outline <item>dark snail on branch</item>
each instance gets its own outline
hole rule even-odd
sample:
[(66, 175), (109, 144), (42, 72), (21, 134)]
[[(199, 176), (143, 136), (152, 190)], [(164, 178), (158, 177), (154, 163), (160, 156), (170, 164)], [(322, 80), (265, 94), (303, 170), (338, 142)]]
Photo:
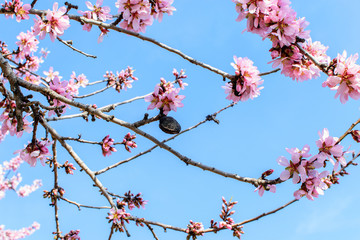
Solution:
[(181, 131), (181, 127), (179, 123), (172, 117), (164, 115), (160, 118), (159, 125), (160, 129), (164, 132), (170, 134), (176, 134), (180, 132)]

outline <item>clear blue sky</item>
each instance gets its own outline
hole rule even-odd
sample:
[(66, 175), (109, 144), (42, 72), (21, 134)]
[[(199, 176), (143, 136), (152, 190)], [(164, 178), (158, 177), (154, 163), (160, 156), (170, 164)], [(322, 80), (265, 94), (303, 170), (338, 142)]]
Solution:
[[(321, 83), (327, 79), (324, 74), (318, 79), (298, 83), (277, 73), (264, 77), (264, 87), (260, 96), (254, 100), (239, 104), (219, 115), (220, 125), (210, 122), (168, 143), (171, 147), (194, 160), (242, 176), (259, 177), (263, 171), (271, 168), (275, 170), (274, 177), (279, 176), (282, 170), (275, 160), (282, 155), (289, 157), (284, 148), (301, 147), (308, 143), (315, 155), (318, 132), (326, 127), (332, 136), (340, 136), (360, 116), (359, 101), (351, 100), (344, 105), (334, 98), (335, 92), (321, 87)], [(298, 188), (290, 182), (279, 185), (276, 194), (266, 192), (262, 199), (254, 191), (253, 186), (222, 177), (185, 164), (168, 152), (157, 149), (152, 152), (99, 177), (109, 191), (122, 194), (129, 190), (135, 193), (142, 192), (145, 199), (149, 201), (145, 210), (133, 210), (132, 215), (185, 228), (190, 220), (201, 222), (208, 228), (211, 219), (219, 220), (222, 196), (239, 202), (235, 209), (234, 221), (239, 222), (276, 208), (293, 199), (292, 193)], [(84, 73), (90, 81), (101, 80), (106, 71), (116, 71), (132, 66), (139, 80), (133, 84), (133, 88), (119, 94), (114, 91), (103, 93), (84, 102), (101, 106), (151, 92), (161, 77), (173, 81), (172, 68), (186, 69), (189, 85), (185, 91), (184, 107), (171, 114), (179, 121), (184, 129), (196, 124), (210, 114), (229, 104), (222, 88), (223, 82), (221, 77), (188, 62), (152, 44), (124, 34), (111, 32), (100, 45), (96, 43), (99, 32), (95, 27), (90, 33), (81, 30), (80, 24), (73, 22), (61, 39), (73, 41), (75, 46), (84, 51), (98, 56), (97, 60), (87, 58), (74, 52), (59, 42), (52, 43), (48, 37), (40, 42), (40, 47), (47, 47), (51, 52), (39, 73), (52, 66), (67, 80), (73, 70), (78, 74)], [(237, 13), (233, 1), (199, 0), (195, 1), (175, 0), (174, 6), (178, 9), (173, 16), (165, 16), (162, 23), (155, 22), (144, 34), (182, 51), (198, 60), (230, 73), (234, 71), (230, 65), (233, 55), (250, 58), (261, 72), (272, 70), (268, 50), (271, 46), (270, 42), (250, 33), (242, 33), (246, 22), (236, 22)], [(244, 226), (242, 239), (293, 240), (338, 239), (357, 240), (360, 232), (359, 202), (360, 196), (357, 185), (360, 168), (351, 167), (349, 176), (340, 179), (340, 185), (335, 186), (313, 202), (303, 199), (278, 213)], [(300, 17), (307, 17), (313, 41), (321, 41), (325, 46), (329, 46), (328, 55), (333, 58), (344, 50), (351, 54), (359, 53), (359, 40), (358, 11), (360, 2), (353, 0), (343, 1), (341, 6), (336, 0), (318, 1), (293, 1), (292, 6)], [(24, 182), (29, 184), (35, 179), (42, 178), (44, 186), (23, 200), (10, 192), (0, 202), (0, 223), (13, 230), (31, 225), (34, 220), (41, 224), (41, 229), (27, 239), (50, 239), (55, 228), (53, 208), (49, 206), (49, 199), (42, 199), (42, 191), (51, 189), (53, 185), (53, 175), (49, 168), (38, 164), (34, 169), (23, 163), (20, 169)], [(107, 239), (111, 227), (106, 221), (107, 211), (83, 209), (79, 212), (76, 207), (61, 201), (59, 205), (60, 228), (65, 233), (72, 229), (81, 229), (81, 239)], [(80, 133), (86, 140), (99, 141), (108, 134), (118, 142), (129, 131), (113, 124), (105, 124), (101, 121), (86, 123), (81, 119), (51, 123), (61, 135), (75, 137)], [(80, 203), (99, 206), (107, 204), (106, 200), (99, 195), (88, 176), (77, 171), (73, 176), (61, 173), (59, 183), (66, 191), (66, 197)], [(74, 148), (91, 169), (97, 170), (133, 155), (118, 146), (118, 152), (104, 159), (99, 147), (71, 143)], [(0, 20), (1, 27), (0, 39), (14, 48), (17, 34), (28, 29), (34, 24), (32, 20), (20, 24), (13, 20), (7, 21), (2, 14)], [(148, 104), (141, 100), (119, 108), (114, 116), (132, 123), (142, 118)], [(29, 134), (20, 139), (8, 136), (0, 145), (1, 161), (12, 159), (14, 151), (20, 149), (32, 138)], [(131, 223), (128, 229), (134, 239), (154, 239), (147, 228), (140, 229)], [(162, 229), (153, 227), (160, 239), (184, 239), (186, 234), (169, 231), (165, 234)], [(154, 123), (141, 128), (160, 139), (168, 138)], [(229, 231), (223, 231), (216, 234), (207, 234), (203, 239), (231, 239), (233, 234)], [(138, 147), (133, 154), (143, 151), (153, 144), (139, 136), (136, 140)], [(35, 8), (47, 9), (52, 7), (52, 1), (39, 1)], [(60, 151), (59, 162), (73, 161), (66, 152)], [(347, 140), (343, 143), (358, 151), (358, 147), (353, 141)], [(110, 6), (115, 14), (114, 1), (105, 0), (104, 5)], [(124, 234), (117, 233), (112, 239), (126, 238)], [(97, 88), (90, 87), (79, 94), (87, 93)], [(151, 116), (157, 115), (156, 110), (148, 111)], [(80, 8), (85, 11), (85, 3), (80, 3)]]

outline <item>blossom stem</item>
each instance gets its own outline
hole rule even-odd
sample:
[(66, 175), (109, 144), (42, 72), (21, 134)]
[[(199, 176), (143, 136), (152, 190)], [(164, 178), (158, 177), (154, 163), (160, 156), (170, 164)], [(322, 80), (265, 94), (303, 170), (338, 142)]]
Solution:
[(90, 57), (95, 59), (96, 57), (97, 59), (97, 56), (89, 54), (86, 53), (72, 46), (72, 45), (58, 37), (57, 36), (57, 40), (58, 40), (65, 45), (75, 51), (87, 57)]

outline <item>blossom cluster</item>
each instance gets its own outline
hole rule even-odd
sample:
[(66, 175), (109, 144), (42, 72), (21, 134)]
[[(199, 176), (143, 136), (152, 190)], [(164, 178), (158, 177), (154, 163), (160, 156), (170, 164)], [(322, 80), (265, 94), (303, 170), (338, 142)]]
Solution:
[(300, 41), (298, 39), (308, 40), (307, 46), (312, 49), (314, 53), (319, 53), (313, 56), (321, 62), (328, 59), (325, 54), (326, 48), (317, 42), (312, 44), (309, 33), (310, 32), (305, 30), (308, 24), (304, 18), (297, 18), (296, 13), (290, 6), (290, 0), (277, 0), (269, 1), (257, 0), (253, 1), (247, 0), (232, 0), (236, 5), (236, 10), (239, 14), (237, 22), (247, 18), (247, 26), (246, 31), (258, 34), (264, 39), (267, 38), (272, 41), (272, 47), (270, 50), (273, 61), (273, 67), (280, 66), (284, 75), (302, 81), (317, 77), (320, 71), (312, 62), (305, 58), (298, 48), (294, 44)]
[(25, 145), (25, 149), (18, 150), (14, 153), (19, 153), (21, 159), (29, 164), (30, 166), (35, 167), (38, 159), (44, 167), (45, 161), (51, 154), (48, 149), (48, 146), (52, 144), (54, 142), (47, 139), (39, 141), (37, 139), (33, 142), (29, 142), (28, 145)]
[[(266, 185), (259, 185), (254, 191), (254, 192), (258, 191), (259, 196), (262, 197), (265, 191), (269, 191), (275, 193), (276, 191), (276, 185), (272, 184), (268, 184)], [(270, 170), (265, 171), (262, 175), (260, 179), (264, 179), (272, 174), (275, 171), (272, 169), (268, 169)]]
[[(40, 187), (42, 186), (42, 184), (41, 180), (34, 180), (32, 185), (28, 185), (20, 186), (18, 190), (17, 189), (22, 180), (21, 174), (19, 173), (15, 174), (15, 173), (23, 162), (23, 159), (19, 156), (15, 157), (9, 161), (5, 161), (1, 164), (0, 165), (0, 199), (4, 198), (5, 196), (5, 192), (9, 190), (12, 190), (16, 192), (18, 196), (25, 197), (36, 190)], [(8, 176), (12, 171), (14, 174), (10, 179)]]
[(154, 19), (158, 19), (161, 23), (163, 16), (164, 12), (171, 16), (176, 9), (172, 6), (173, 0), (156, 0), (152, 1), (148, 0), (119, 0), (114, 4), (118, 9), (118, 13), (122, 15), (122, 20), (120, 23), (120, 27), (131, 31), (138, 32), (145, 32), (146, 27), (153, 24)]
[[(236, 10), (239, 14), (237, 22), (247, 18), (247, 26), (246, 31), (258, 34), (264, 39), (267, 38), (272, 41), (272, 47), (270, 50), (272, 59), (273, 67), (280, 67), (282, 74), (298, 81), (303, 81), (319, 77), (322, 69), (330, 77), (321, 85), (337, 91), (334, 98), (340, 97), (341, 104), (348, 101), (349, 96), (356, 100), (360, 98), (360, 66), (355, 63), (358, 58), (358, 53), (348, 58), (345, 51), (332, 60), (326, 55), (327, 48), (318, 41), (312, 42), (309, 32), (305, 30), (308, 24), (304, 18), (297, 18), (296, 13), (290, 6), (290, 0), (274, 0), (270, 1), (258, 0), (253, 1), (247, 0), (232, 0), (236, 5)], [(296, 44), (300, 44), (302, 48), (316, 60), (317, 65), (310, 59), (302, 53)]]
[(163, 114), (167, 115), (171, 111), (177, 111), (178, 106), (183, 108), (184, 104), (180, 102), (186, 97), (183, 95), (179, 95), (179, 91), (184, 88), (187, 84), (183, 83), (182, 78), (186, 78), (185, 74), (179, 75), (176, 70), (172, 72), (176, 78), (175, 82), (179, 84), (180, 88), (175, 88), (173, 82), (168, 82), (163, 78), (160, 79), (160, 84), (157, 84), (153, 93), (145, 97), (145, 101), (150, 103), (147, 109), (152, 109), (156, 108), (162, 111)]
[(358, 58), (358, 54), (352, 55), (347, 58), (347, 53), (345, 50), (342, 55), (338, 54), (337, 58), (333, 59), (331, 63), (330, 62), (330, 67), (328, 72), (329, 78), (321, 85), (324, 87), (328, 87), (332, 90), (336, 90), (335, 99), (339, 96), (341, 103), (346, 103), (350, 97), (356, 100), (360, 98), (360, 66), (355, 63)]
[(233, 231), (233, 236), (239, 238), (240, 240), (241, 234), (245, 233), (242, 230), (243, 226), (236, 226), (234, 220), (229, 216), (232, 216), (235, 212), (235, 211), (231, 209), (237, 204), (237, 201), (227, 201), (223, 196), (222, 199), (222, 203), (223, 201), (221, 213), (219, 216), (223, 220), (218, 223), (212, 219), (210, 222), (210, 228), (214, 229), (215, 231), (216, 232), (222, 229), (227, 229)]
[(64, 240), (80, 240), (80, 235), (79, 237), (80, 230), (71, 230), (70, 232), (64, 235)]
[(116, 72), (116, 75), (111, 72), (105, 72), (107, 73), (103, 76), (107, 81), (107, 86), (113, 86), (117, 92), (120, 92), (120, 90), (127, 90), (127, 88), (132, 88), (132, 82), (135, 80), (139, 80), (133, 74), (134, 70), (130, 67), (128, 65), (127, 69), (123, 70), (119, 71), (121, 72)]
[(5, 98), (4, 100), (0, 101), (0, 108), (4, 108), (4, 111), (1, 113), (0, 118), (1, 127), (0, 130), (0, 142), (2, 142), (8, 133), (12, 136), (17, 135), (15, 136), (20, 137), (22, 136), (24, 131), (29, 133), (32, 131), (32, 127), (29, 125), (33, 124), (27, 120), (28, 115), (23, 116), (23, 130), (18, 132), (17, 129), (17, 120), (15, 116), (15, 111), (16, 105), (15, 101), (9, 100)]
[(8, 2), (9, 1), (5, 0), (5, 3), (1, 5), (5, 10), (8, 13), (4, 13), (7, 18), (11, 16), (11, 18), (13, 18), (15, 13), (16, 19), (16, 21), (19, 22), (22, 20), (29, 19), (28, 13), (29, 15), (29, 10), (31, 9), (31, 5), (29, 4), (24, 4), (19, 0), (12, 0)]
[[(51, 68), (50, 66), (49, 71), (42, 72), (46, 75), (46, 81), (48, 82), (50, 89), (54, 91), (60, 95), (69, 99), (73, 99), (73, 97), (78, 95), (80, 86), (82, 87), (86, 87), (88, 83), (88, 80), (84, 74), (81, 74), (77, 76), (75, 72), (73, 71), (69, 81), (63, 80), (58, 71), (54, 71), (52, 66)], [(56, 114), (60, 115), (65, 112), (68, 105), (56, 99), (48, 99), (50, 105), (54, 107), (58, 107), (57, 109), (48, 111), (48, 115), (50, 116), (56, 113)]]
[(31, 226), (17, 230), (13, 230), (5, 229), (5, 227), (4, 225), (0, 225), (0, 239), (9, 240), (15, 240), (24, 238), (32, 234), (37, 230), (40, 228), (40, 224), (36, 222), (34, 222)]
[(53, 5), (53, 10), (47, 10), (46, 15), (44, 18), (37, 15), (36, 14), (36, 19), (34, 19), (35, 24), (34, 25), (34, 35), (39, 35), (39, 40), (44, 39), (47, 33), (49, 34), (51, 41), (55, 41), (56, 38), (63, 35), (65, 30), (70, 27), (69, 17), (65, 14), (67, 12), (65, 7), (63, 6), (59, 8), (57, 3), (56, 1)]
[(129, 152), (131, 152), (130, 148), (136, 148), (137, 146), (137, 145), (134, 140), (136, 137), (136, 135), (131, 135), (130, 131), (129, 133), (126, 134), (123, 139), (122, 144), (124, 144), (125, 149)]
[(67, 160), (62, 166), (64, 169), (65, 167), (65, 170), (66, 174), (70, 174), (73, 175), (73, 170), (76, 170), (75, 166), (71, 163), (70, 164)]
[(309, 153), (311, 148), (306, 144), (300, 151), (298, 148), (285, 149), (291, 156), (290, 160), (283, 156), (280, 156), (277, 160), (278, 164), (285, 167), (285, 169), (280, 175), (280, 180), (285, 181), (292, 177), (292, 183), (296, 184), (300, 183), (301, 185), (299, 190), (295, 191), (294, 195), (297, 200), (304, 196), (311, 200), (320, 195), (323, 195), (325, 190), (330, 187), (334, 183), (336, 183), (336, 179), (325, 170), (321, 172), (315, 169), (326, 167), (326, 162), (331, 162), (334, 166), (333, 171), (335, 174), (339, 166), (346, 166), (346, 161), (344, 155), (348, 151), (343, 151), (343, 147), (338, 142), (338, 138), (330, 136), (328, 131), (325, 127), (322, 132), (319, 132), (320, 139), (316, 141), (319, 152), (313, 156)]
[(256, 66), (253, 66), (253, 62), (249, 59), (247, 57), (243, 58), (234, 56), (234, 63), (231, 63), (235, 70), (235, 74), (234, 79), (227, 83), (223, 88), (228, 96), (225, 98), (234, 102), (244, 101), (258, 97), (260, 95), (260, 91), (264, 87), (259, 87), (263, 82), (259, 76), (259, 72)]
[(127, 213), (124, 208), (118, 209), (112, 208), (108, 214), (109, 224), (111, 221), (116, 230), (119, 230), (120, 232), (124, 232), (125, 228), (124, 230), (125, 222), (128, 223), (129, 223), (129, 219), (127, 218), (131, 217), (131, 214)]
[(144, 208), (148, 201), (143, 199), (141, 195), (143, 194), (139, 193), (135, 195), (129, 191), (125, 193), (123, 198), (121, 202), (118, 198), (117, 203), (117, 207), (120, 208), (127, 206), (129, 210), (131, 210), (135, 208), (140, 208), (140, 207)]
[(193, 222), (191, 219), (190, 222), (187, 226), (186, 233), (187, 233), (192, 236), (195, 237), (193, 236), (198, 236), (198, 235), (202, 236), (203, 235), (202, 231), (204, 230), (203, 224), (199, 222)]
[(105, 157), (111, 155), (111, 152), (116, 152), (117, 150), (113, 147), (112, 146), (114, 143), (114, 139), (110, 138), (110, 136), (108, 135), (105, 137), (104, 137), (101, 143), (102, 151), (103, 156)]
[(16, 45), (18, 46), (17, 50), (11, 51), (7, 48), (8, 46), (4, 42), (0, 42), (0, 52), (4, 55), (6, 55), (6, 58), (18, 64), (18, 68), (14, 70), (15, 74), (19, 77), (21, 77), (25, 80), (38, 85), (40, 82), (40, 77), (32, 73), (37, 71), (43, 62), (46, 57), (47, 52), (43, 49), (40, 50), (41, 56), (35, 56), (36, 51), (37, 53), (39, 41), (37, 40), (33, 30), (25, 32), (21, 32), (17, 37), (18, 41), (17, 40)]

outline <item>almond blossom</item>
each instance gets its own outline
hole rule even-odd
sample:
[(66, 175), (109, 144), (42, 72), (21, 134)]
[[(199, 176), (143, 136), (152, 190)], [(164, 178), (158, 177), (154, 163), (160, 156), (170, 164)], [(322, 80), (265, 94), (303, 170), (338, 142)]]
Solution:
[(347, 102), (349, 97), (350, 97), (356, 100), (360, 98), (360, 66), (356, 64), (358, 58), (358, 54), (352, 55), (347, 59), (347, 53), (345, 50), (342, 55), (338, 54), (337, 58), (332, 61), (331, 65), (335, 66), (334, 70), (329, 73), (328, 79), (321, 85), (324, 87), (328, 87), (332, 90), (336, 90), (335, 99), (339, 96), (340, 100), (343, 104)]
[(180, 88), (175, 88), (171, 82), (167, 82), (164, 78), (160, 78), (161, 83), (156, 85), (155, 88), (154, 92), (152, 94), (145, 97), (145, 101), (152, 103), (148, 106), (147, 110), (156, 108), (163, 111), (163, 114), (167, 115), (170, 111), (177, 111), (178, 106), (183, 108), (184, 104), (180, 102), (186, 97), (183, 95), (179, 95)]
[(290, 149), (286, 148), (286, 151), (291, 154), (291, 159), (290, 161), (283, 156), (280, 156), (277, 160), (278, 164), (286, 167), (284, 171), (280, 174), (280, 178), (282, 181), (286, 181), (288, 179), (292, 177), (293, 179), (293, 183), (296, 184), (301, 180), (303, 183), (306, 179), (306, 171), (304, 167), (305, 161), (303, 161), (303, 158), (306, 158), (311, 156), (311, 154), (309, 154), (310, 148), (308, 145), (305, 145), (302, 150), (297, 149), (299, 148), (294, 148)]
[(319, 158), (322, 162), (326, 160), (327, 158), (334, 166), (335, 171), (339, 163), (343, 166), (347, 165), (346, 164), (346, 161), (343, 155), (344, 155), (343, 148), (344, 147), (339, 144), (337, 144), (338, 138), (329, 136), (329, 131), (325, 127), (322, 131), (318, 133), (320, 137), (320, 139), (316, 141), (316, 144), (319, 149)]
[(5, 4), (2, 4), (2, 5), (6, 11), (10, 12), (14, 12), (12, 13), (7, 13), (4, 15), (8, 18), (10, 16), (13, 18), (14, 13), (16, 17), (16, 21), (19, 22), (22, 20), (29, 19), (29, 10), (31, 9), (31, 5), (29, 4), (24, 4), (19, 0), (13, 0), (10, 2), (8, 2), (5, 0)]
[(25, 148), (21, 150), (18, 150), (14, 153), (20, 153), (20, 158), (24, 161), (28, 163), (31, 167), (35, 167), (38, 159), (39, 159), (41, 163), (44, 167), (45, 161), (51, 154), (48, 149), (47, 147), (53, 143), (53, 142), (48, 140), (44, 140), (38, 141), (37, 139), (34, 143), (30, 143), (27, 145), (25, 145)]
[[(92, 11), (77, 11), (81, 14), (86, 18), (91, 19), (98, 21), (98, 20), (104, 22), (108, 20), (112, 19), (112, 15), (110, 13), (110, 7), (107, 6), (101, 7), (103, 0), (97, 0), (95, 5), (91, 4), (90, 0), (85, 2), (86, 6)], [(85, 23), (83, 26), (83, 30), (90, 31), (91, 31), (93, 25)], [(100, 34), (104, 34), (102, 30)], [(102, 35), (99, 36), (101, 36), (101, 40), (102, 40)], [(104, 29), (102, 28), (100, 27), (100, 29)], [(100, 42), (102, 42), (101, 41), (97, 41)]]
[(15, 240), (24, 238), (32, 234), (37, 230), (40, 228), (40, 224), (36, 222), (35, 222), (29, 227), (24, 228), (17, 230), (13, 230), (7, 229), (6, 230), (4, 225), (0, 225), (0, 239), (7, 240)]
[(226, 99), (234, 101), (232, 102), (245, 101), (249, 99), (254, 99), (260, 95), (260, 91), (264, 87), (259, 87), (263, 82), (259, 76), (259, 72), (256, 66), (253, 66), (253, 62), (249, 59), (247, 57), (243, 58), (234, 56), (234, 63), (231, 63), (235, 70), (235, 77), (232, 81), (227, 83), (223, 87), (227, 95)]
[(101, 144), (102, 149), (102, 153), (104, 157), (111, 155), (111, 152), (116, 152), (117, 150), (113, 147), (112, 146), (114, 143), (114, 139), (110, 138), (108, 134), (102, 141)]
[(269, 191), (273, 193), (277, 192), (276, 191), (276, 185), (269, 185), (265, 187), (263, 185), (259, 185), (254, 191), (254, 192), (258, 191), (259, 196), (262, 197), (265, 191)]
[(27, 31), (27, 33), (21, 32), (17, 37), (17, 38), (19, 41), (15, 43), (18, 45), (20, 53), (22, 54), (19, 54), (21, 60), (25, 59), (25, 56), (37, 51), (39, 42), (33, 34), (33, 32)]
[(28, 195), (36, 190), (42, 186), (42, 181), (40, 180), (34, 180), (32, 185), (25, 185), (20, 187), (19, 190), (16, 191), (19, 196), (24, 197), (28, 196)]
[(154, 12), (155, 12), (154, 16), (160, 23), (162, 20), (164, 12), (165, 13), (169, 14), (167, 15), (172, 15), (174, 10), (175, 12), (176, 10), (176, 8), (170, 5), (173, 3), (173, 0), (156, 0), (155, 3)]
[(137, 144), (133, 141), (136, 137), (136, 135), (131, 135), (130, 131), (129, 133), (127, 133), (124, 137), (124, 138), (122, 142), (123, 145), (124, 143), (125, 149), (129, 152), (131, 152), (130, 148), (136, 148), (137, 146)]
[(63, 6), (58, 9), (58, 4), (56, 1), (53, 5), (53, 11), (49, 10), (48, 10), (46, 15), (46, 19), (43, 19), (36, 15), (36, 19), (33, 21), (35, 22), (34, 29), (34, 33), (35, 35), (39, 35), (39, 39), (44, 39), (47, 32), (48, 33), (49, 33), (51, 41), (55, 41), (55, 40), (57, 36), (61, 36), (63, 35), (65, 30), (70, 27), (69, 17), (65, 14), (67, 9)]
[(298, 190), (294, 192), (294, 196), (296, 199), (300, 199), (301, 197), (305, 196), (310, 200), (314, 200), (314, 197), (318, 197), (320, 195), (324, 195), (324, 189), (325, 191), (328, 187), (322, 179), (327, 177), (330, 173), (328, 171), (324, 171), (321, 173), (316, 172), (318, 171), (312, 171), (308, 178), (306, 180), (302, 185), (302, 187)]

